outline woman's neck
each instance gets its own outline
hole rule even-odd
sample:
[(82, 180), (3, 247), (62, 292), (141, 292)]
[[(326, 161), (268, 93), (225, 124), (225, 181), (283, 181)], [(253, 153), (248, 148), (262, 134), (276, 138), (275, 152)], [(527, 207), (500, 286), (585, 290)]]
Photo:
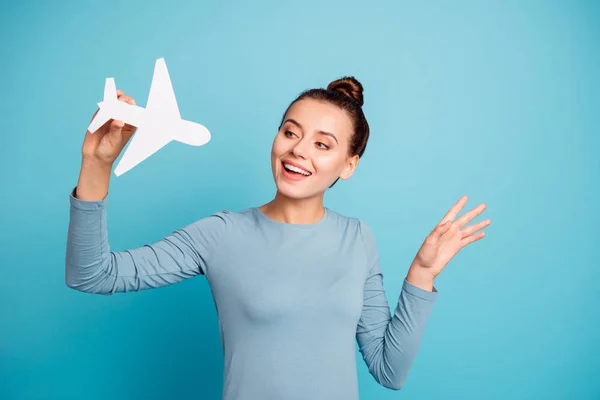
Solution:
[(276, 221), (293, 224), (311, 224), (319, 222), (323, 218), (325, 211), (323, 204), (323, 194), (309, 198), (303, 199), (295, 199), (287, 197), (277, 192), (273, 200), (259, 207), (262, 212), (270, 218)]

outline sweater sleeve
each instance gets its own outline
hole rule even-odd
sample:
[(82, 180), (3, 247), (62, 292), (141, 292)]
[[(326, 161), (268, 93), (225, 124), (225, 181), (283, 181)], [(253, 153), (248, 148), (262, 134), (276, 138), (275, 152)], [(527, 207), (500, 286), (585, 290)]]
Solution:
[(369, 271), (365, 284), (364, 293), (363, 311), (357, 327), (357, 341), (361, 353), (370, 373), (378, 383), (387, 388), (398, 390), (402, 388), (415, 358), (428, 320), (437, 296), (437, 289), (433, 288), (432, 292), (417, 287), (404, 280), (401, 292), (394, 312), (391, 316), (383, 284), (383, 276), (379, 261), (379, 257), (374, 236), (370, 228), (361, 221), (361, 231), (365, 245)]
[(223, 211), (201, 219), (173, 232), (156, 242), (135, 248), (118, 251), (111, 250), (108, 238), (106, 219), (106, 204), (109, 196), (97, 201), (86, 201), (75, 198), (75, 187), (70, 194), (70, 217), (67, 237), (65, 267), (65, 278), (67, 286), (82, 292), (110, 295), (116, 292), (124, 292), (137, 291), (170, 285), (195, 276), (208, 273), (212, 254), (224, 236), (229, 224), (229, 212)]

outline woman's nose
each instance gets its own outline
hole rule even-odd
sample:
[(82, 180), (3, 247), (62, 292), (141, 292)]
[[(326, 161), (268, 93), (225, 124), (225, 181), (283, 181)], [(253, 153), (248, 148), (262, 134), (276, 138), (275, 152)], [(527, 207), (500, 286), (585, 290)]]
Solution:
[(306, 147), (308, 143), (303, 140), (301, 140), (296, 143), (296, 145), (292, 148), (292, 152), (295, 156), (299, 157), (304, 158), (308, 155), (308, 151)]

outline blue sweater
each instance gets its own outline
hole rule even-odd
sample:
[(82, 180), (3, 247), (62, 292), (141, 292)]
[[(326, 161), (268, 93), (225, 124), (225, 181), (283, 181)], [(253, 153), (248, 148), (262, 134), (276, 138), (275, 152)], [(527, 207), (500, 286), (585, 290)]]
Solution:
[(358, 400), (356, 361), (356, 342), (369, 371), (376, 381), (387, 388), (398, 390), (404, 383), (414, 360), (438, 291), (425, 291), (404, 280), (394, 313), (390, 316), (375, 239), (369, 227), (359, 219), (343, 216), (329, 209), (318, 223), (304, 225), (283, 223), (269, 218), (256, 207), (238, 212), (220, 211), (174, 231), (157, 242), (128, 250), (116, 251), (110, 248), (106, 225), (106, 198), (98, 201), (85, 201), (76, 198), (74, 188), (70, 194), (70, 216), (66, 256), (66, 282), (69, 287), (83, 292), (109, 295), (118, 292), (131, 292), (169, 285), (203, 274), (209, 282), (217, 312), (224, 355), (224, 378), (223, 399)]

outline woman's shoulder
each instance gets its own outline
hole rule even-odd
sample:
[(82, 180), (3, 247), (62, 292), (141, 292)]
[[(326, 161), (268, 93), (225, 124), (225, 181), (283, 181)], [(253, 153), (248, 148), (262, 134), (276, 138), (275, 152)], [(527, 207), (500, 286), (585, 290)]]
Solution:
[(353, 214), (349, 212), (343, 212), (327, 207), (326, 208), (328, 213), (330, 214), (334, 217), (341, 221), (346, 221), (350, 223), (364, 223), (363, 219), (360, 217)]
[(235, 210), (227, 208), (223, 208), (213, 212), (204, 217), (202, 217), (199, 221), (206, 219), (218, 219), (222, 221), (225, 225), (235, 224), (253, 219), (254, 212), (255, 212), (253, 208), (247, 208), (240, 210)]

